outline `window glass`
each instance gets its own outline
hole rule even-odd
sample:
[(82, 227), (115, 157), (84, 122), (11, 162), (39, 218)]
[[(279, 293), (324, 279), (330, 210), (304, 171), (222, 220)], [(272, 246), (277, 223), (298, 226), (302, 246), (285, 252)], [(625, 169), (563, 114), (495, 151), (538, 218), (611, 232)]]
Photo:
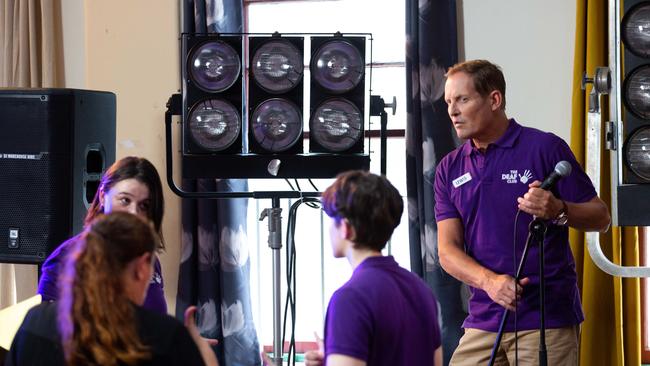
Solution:
[(270, 33), (276, 31), (283, 33), (333, 33), (338, 31), (342, 33), (373, 33), (373, 62), (389, 62), (394, 61), (403, 62), (405, 58), (405, 5), (402, 1), (388, 0), (340, 0), (336, 1), (318, 1), (258, 2), (247, 4), (248, 33)]

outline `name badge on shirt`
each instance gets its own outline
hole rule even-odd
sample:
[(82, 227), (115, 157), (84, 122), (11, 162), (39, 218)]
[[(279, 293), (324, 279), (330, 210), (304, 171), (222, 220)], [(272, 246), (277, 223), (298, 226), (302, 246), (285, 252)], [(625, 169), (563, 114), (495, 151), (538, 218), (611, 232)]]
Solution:
[(466, 183), (470, 181), (472, 178), (469, 172), (468, 172), (463, 175), (453, 180), (452, 183), (455, 189)]

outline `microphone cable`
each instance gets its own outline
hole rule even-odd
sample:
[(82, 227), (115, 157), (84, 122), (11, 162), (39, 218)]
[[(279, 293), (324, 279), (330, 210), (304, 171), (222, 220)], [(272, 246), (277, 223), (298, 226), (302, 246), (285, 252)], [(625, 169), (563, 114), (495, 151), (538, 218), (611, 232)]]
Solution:
[[(515, 278), (515, 294), (514, 327), (515, 353), (515, 366), (519, 365), (518, 364), (518, 345), (517, 324), (518, 316), (517, 307), (518, 309), (517, 292), (518, 280), (519, 279)], [(522, 211), (518, 208), (514, 219), (513, 240), (513, 274), (517, 274), (518, 261), (516, 248), (517, 238), (517, 226), (519, 215)], [(523, 288), (522, 290), (522, 299), (523, 297)]]

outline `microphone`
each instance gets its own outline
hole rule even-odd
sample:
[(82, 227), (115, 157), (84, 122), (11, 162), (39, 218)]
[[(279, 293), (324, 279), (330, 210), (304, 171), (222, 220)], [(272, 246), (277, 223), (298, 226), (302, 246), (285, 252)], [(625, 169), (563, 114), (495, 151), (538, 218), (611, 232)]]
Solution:
[(553, 172), (542, 182), (540, 188), (545, 190), (549, 190), (556, 184), (559, 179), (567, 176), (571, 174), (572, 168), (571, 164), (564, 160), (557, 163), (555, 167)]

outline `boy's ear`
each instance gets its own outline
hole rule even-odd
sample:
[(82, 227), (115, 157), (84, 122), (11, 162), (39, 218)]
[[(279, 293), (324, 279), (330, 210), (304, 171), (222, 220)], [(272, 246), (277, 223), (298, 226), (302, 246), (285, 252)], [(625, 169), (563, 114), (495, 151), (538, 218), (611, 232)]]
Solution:
[(343, 236), (345, 239), (353, 242), (356, 238), (356, 233), (354, 228), (347, 219), (343, 219), (341, 223), (343, 232)]

